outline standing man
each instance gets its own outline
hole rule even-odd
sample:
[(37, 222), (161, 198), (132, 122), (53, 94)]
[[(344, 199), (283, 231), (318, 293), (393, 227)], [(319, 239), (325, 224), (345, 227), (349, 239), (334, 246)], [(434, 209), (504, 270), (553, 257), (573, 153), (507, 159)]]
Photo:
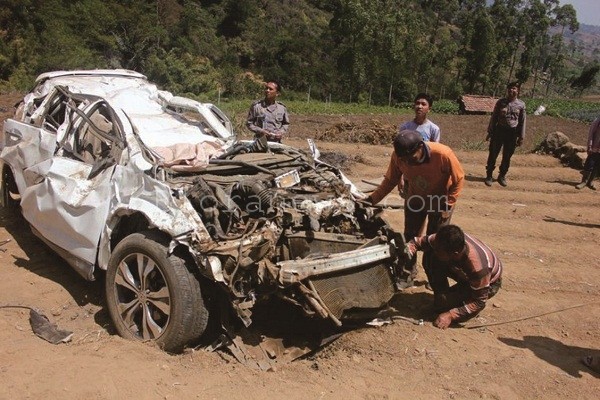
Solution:
[(433, 105), (433, 100), (431, 96), (425, 93), (418, 93), (414, 100), (414, 106), (415, 116), (413, 120), (405, 122), (400, 126), (398, 131), (409, 130), (415, 130), (420, 133), (424, 141), (440, 142), (440, 131), (439, 127), (427, 118), (428, 113)]
[[(433, 105), (433, 98), (429, 95), (425, 93), (418, 93), (414, 100), (414, 106), (415, 116), (413, 120), (403, 123), (399, 128), (398, 132), (405, 130), (414, 130), (420, 133), (424, 141), (439, 142), (441, 136), (439, 127), (427, 118), (428, 113)], [(404, 180), (401, 176), (398, 188), (401, 194), (405, 196)]]
[[(477, 239), (465, 234), (457, 225), (447, 225), (440, 228), (436, 234), (414, 238), (409, 241), (406, 246), (406, 252), (410, 255), (414, 255), (417, 250), (435, 254), (435, 262), (432, 266), (428, 275), (434, 294), (434, 310), (439, 314), (434, 322), (435, 327), (446, 329), (453, 322), (461, 322), (474, 317), (485, 308), (487, 300), (495, 295), (501, 286), (502, 264), (500, 260), (489, 247)], [(449, 286), (449, 277), (456, 282), (453, 286)]]
[(252, 104), (248, 113), (246, 125), (248, 129), (255, 133), (255, 137), (265, 136), (269, 142), (281, 142), (283, 136), (288, 133), (289, 125), (289, 116), (286, 108), (284, 104), (276, 100), (281, 92), (281, 87), (279, 83), (275, 81), (267, 81), (265, 88), (265, 96), (263, 100), (257, 100)]
[[(440, 226), (449, 224), (455, 204), (464, 184), (464, 172), (455, 154), (448, 146), (434, 142), (425, 142), (419, 132), (412, 130), (403, 130), (396, 135), (393, 142), (394, 150), (386, 173), (382, 182), (367, 199), (373, 204), (377, 204), (399, 184), (400, 179), (404, 179), (404, 236), (407, 241), (418, 235), (427, 219), (427, 234), (436, 233)], [(416, 275), (416, 254), (399, 273), (400, 281), (397, 286), (401, 289), (413, 286), (414, 279)], [(425, 254), (423, 258), (423, 264), (425, 271), (429, 276), (428, 272), (430, 260), (429, 254)]]
[(581, 189), (586, 186), (593, 190), (596, 190), (593, 181), (600, 168), (600, 116), (592, 124), (589, 131), (587, 146), (587, 157), (584, 166), (582, 180), (576, 187), (577, 189)]
[(487, 161), (485, 185), (491, 186), (493, 182), (492, 172), (494, 171), (497, 158), (502, 148), (502, 160), (499, 168), (498, 183), (503, 187), (507, 186), (506, 175), (510, 166), (510, 160), (514, 152), (516, 147), (522, 144), (525, 133), (526, 118), (525, 103), (516, 97), (519, 93), (520, 87), (518, 82), (512, 82), (507, 85), (507, 95), (496, 102), (489, 124), (486, 139), (489, 143), (489, 153)]

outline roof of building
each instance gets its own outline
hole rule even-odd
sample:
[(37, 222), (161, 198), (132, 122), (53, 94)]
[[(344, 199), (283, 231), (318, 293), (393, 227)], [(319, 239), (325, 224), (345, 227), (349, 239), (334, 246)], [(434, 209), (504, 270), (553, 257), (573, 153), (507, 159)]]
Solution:
[(493, 97), (478, 95), (462, 95), (458, 100), (462, 112), (469, 113), (493, 112), (494, 107), (498, 99)]

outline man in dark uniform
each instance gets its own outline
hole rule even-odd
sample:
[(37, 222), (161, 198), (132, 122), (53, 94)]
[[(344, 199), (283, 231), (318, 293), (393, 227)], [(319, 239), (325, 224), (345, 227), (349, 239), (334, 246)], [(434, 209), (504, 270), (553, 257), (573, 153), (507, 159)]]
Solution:
[(490, 142), (489, 147), (489, 153), (487, 161), (485, 185), (491, 186), (493, 182), (492, 172), (494, 171), (497, 158), (502, 148), (502, 160), (499, 168), (498, 183), (502, 186), (507, 186), (506, 177), (510, 164), (510, 160), (514, 152), (516, 147), (521, 145), (525, 134), (525, 126), (526, 120), (525, 103), (517, 98), (520, 86), (518, 82), (512, 82), (507, 85), (507, 95), (497, 101), (489, 123), (486, 140)]
[(600, 116), (592, 124), (589, 131), (586, 149), (587, 149), (587, 156), (582, 173), (582, 181), (575, 187), (578, 189), (582, 189), (586, 186), (593, 190), (597, 190), (592, 182), (595, 178), (596, 174), (599, 174), (600, 166)]
[(279, 83), (275, 81), (268, 81), (265, 87), (265, 96), (263, 100), (258, 100), (253, 103), (248, 113), (246, 125), (248, 129), (255, 133), (255, 137), (266, 136), (267, 140), (273, 142), (281, 142), (283, 136), (288, 133), (289, 125), (289, 116), (286, 108), (284, 104), (275, 99), (280, 95), (281, 89)]

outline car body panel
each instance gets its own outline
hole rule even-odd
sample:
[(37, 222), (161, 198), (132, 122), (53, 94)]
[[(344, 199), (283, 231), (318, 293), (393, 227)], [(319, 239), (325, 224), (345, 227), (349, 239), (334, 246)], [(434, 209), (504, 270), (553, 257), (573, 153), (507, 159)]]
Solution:
[(36, 165), (24, 171), (25, 175), (32, 174), (42, 180), (26, 187), (21, 193), (21, 206), (24, 217), (41, 235), (56, 245), (77, 257), (86, 261), (91, 264), (95, 264), (98, 241), (104, 226), (97, 221), (105, 221), (109, 211), (110, 203), (104, 200), (112, 197), (111, 177), (114, 167), (103, 171), (92, 179), (87, 179), (87, 175), (83, 174), (81, 163), (73, 160), (62, 158), (55, 158)]

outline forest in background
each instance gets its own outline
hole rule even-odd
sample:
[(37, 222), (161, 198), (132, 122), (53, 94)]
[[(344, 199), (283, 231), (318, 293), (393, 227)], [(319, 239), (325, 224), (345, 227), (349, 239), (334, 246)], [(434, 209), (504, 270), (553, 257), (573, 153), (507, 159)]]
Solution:
[(38, 74), (53, 70), (104, 68), (125, 68), (143, 73), (162, 88), (201, 99), (239, 99), (260, 95), (262, 80), (275, 79), (283, 84), (286, 99), (365, 103), (377, 105), (393, 105), (410, 100), (419, 91), (429, 92), (437, 98), (454, 99), (463, 93), (501, 95), (507, 82), (513, 80), (524, 82), (523, 95), (533, 98), (575, 97), (600, 93), (597, 81), (600, 57), (597, 46), (591, 51), (571, 38), (580, 28), (575, 11), (571, 5), (561, 5), (558, 0), (370, 0), (42, 0), (0, 0), (0, 91), (27, 90)]

